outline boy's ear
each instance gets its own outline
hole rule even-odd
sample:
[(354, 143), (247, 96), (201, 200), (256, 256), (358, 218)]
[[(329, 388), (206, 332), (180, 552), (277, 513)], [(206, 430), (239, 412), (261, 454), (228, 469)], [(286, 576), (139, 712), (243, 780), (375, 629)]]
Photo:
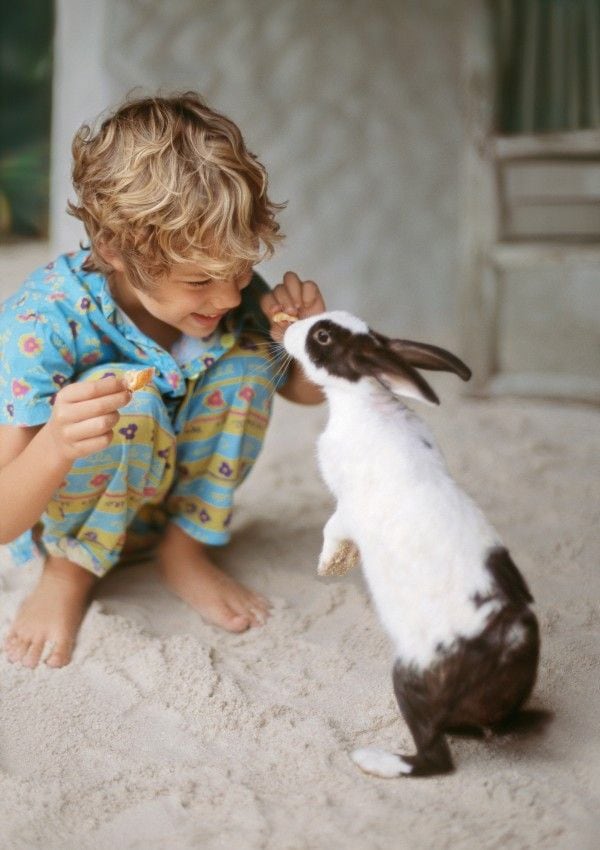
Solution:
[(399, 354), (373, 342), (368, 348), (363, 348), (362, 352), (353, 358), (353, 364), (356, 370), (362, 374), (376, 379), (382, 386), (391, 391), (394, 395), (416, 399), (425, 403), (435, 405), (439, 404), (439, 400), (435, 392), (422, 375)]
[(95, 246), (97, 251), (105, 262), (118, 272), (125, 272), (125, 267), (122, 258), (110, 245), (103, 241), (99, 241)]

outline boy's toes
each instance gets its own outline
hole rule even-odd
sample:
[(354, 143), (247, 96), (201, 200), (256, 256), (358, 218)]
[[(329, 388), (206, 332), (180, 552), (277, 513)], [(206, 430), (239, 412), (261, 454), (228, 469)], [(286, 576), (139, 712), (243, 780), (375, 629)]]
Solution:
[(251, 626), (261, 626), (265, 624), (269, 614), (268, 610), (261, 607), (255, 606), (250, 606), (248, 612), (251, 619)]
[(245, 631), (252, 625), (250, 615), (240, 614), (233, 614), (229, 620), (229, 625), (224, 626), (230, 631), (240, 633)]
[(223, 606), (220, 610), (220, 624), (229, 631), (239, 633), (247, 630), (251, 624), (250, 616), (246, 613), (239, 612), (234, 610), (228, 606)]
[(221, 627), (230, 632), (242, 632), (248, 629), (250, 625), (250, 619), (248, 615), (235, 610), (226, 603), (220, 602), (210, 608), (202, 611), (203, 616), (211, 623)]
[(71, 658), (73, 643), (65, 640), (57, 642), (45, 662), (49, 667), (62, 667), (69, 663)]
[(32, 668), (37, 667), (45, 645), (45, 640), (35, 640), (31, 643), (27, 652), (22, 658), (22, 664), (27, 667)]
[(8, 659), (11, 663), (15, 663), (21, 660), (28, 650), (31, 642), (30, 639), (22, 638), (16, 635), (8, 638), (6, 646), (6, 654)]
[(247, 609), (252, 619), (252, 625), (259, 626), (265, 624), (270, 614), (271, 604), (267, 599), (259, 595), (253, 595), (247, 605)]
[(5, 638), (3, 644), (3, 650), (7, 656), (15, 641), (16, 641), (16, 637), (11, 631)]

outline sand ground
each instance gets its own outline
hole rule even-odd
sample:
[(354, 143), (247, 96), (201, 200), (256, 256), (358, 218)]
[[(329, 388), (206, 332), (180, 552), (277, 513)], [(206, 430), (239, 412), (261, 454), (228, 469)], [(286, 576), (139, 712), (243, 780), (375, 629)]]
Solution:
[[(325, 580), (315, 577), (322, 527), (332, 508), (314, 461), (314, 441), (325, 420), (325, 410), (301, 408), (278, 401), (264, 453), (238, 496), (233, 543), (218, 555), (224, 569), (272, 598), (275, 612), (266, 627), (237, 636), (210, 627), (159, 583), (151, 562), (118, 569), (101, 582), (83, 624), (72, 664), (61, 670), (29, 670), (0, 659), (0, 850), (163, 850), (398, 850), (524, 848), (587, 850), (600, 846), (600, 748), (598, 736), (600, 620), (599, 531), (600, 417), (594, 408), (509, 400), (479, 402), (458, 397), (451, 376), (433, 381), (444, 401), (441, 408), (425, 412), (455, 474), (488, 513), (532, 587), (542, 628), (542, 663), (531, 705), (554, 713), (543, 734), (512, 735), (488, 742), (451, 738), (457, 770), (452, 776), (419, 780), (379, 780), (362, 775), (347, 757), (353, 747), (372, 744), (410, 750), (413, 744), (394, 702), (390, 676), (391, 648), (374, 613), (360, 574)], [(42, 564), (14, 568), (0, 549), (0, 634), (4, 634), (21, 600), (34, 583)]]

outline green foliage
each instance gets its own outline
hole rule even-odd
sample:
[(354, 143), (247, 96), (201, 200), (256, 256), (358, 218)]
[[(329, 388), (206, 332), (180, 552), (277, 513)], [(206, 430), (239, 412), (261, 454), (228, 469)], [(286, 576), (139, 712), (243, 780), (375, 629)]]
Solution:
[(0, 0), (0, 121), (0, 235), (44, 236), (48, 232), (49, 152), (52, 80), (52, 47), (54, 20), (53, 0), (23, 0), (17, 3)]

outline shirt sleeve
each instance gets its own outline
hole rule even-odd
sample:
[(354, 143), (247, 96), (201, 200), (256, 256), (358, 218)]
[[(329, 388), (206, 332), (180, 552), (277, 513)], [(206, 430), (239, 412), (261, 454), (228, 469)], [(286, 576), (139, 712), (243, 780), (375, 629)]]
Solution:
[(0, 309), (0, 424), (31, 426), (43, 424), (50, 419), (55, 395), (62, 386), (70, 381), (74, 373), (75, 354), (73, 341), (66, 319), (37, 303), (34, 310), (28, 307), (24, 298), (12, 297)]

